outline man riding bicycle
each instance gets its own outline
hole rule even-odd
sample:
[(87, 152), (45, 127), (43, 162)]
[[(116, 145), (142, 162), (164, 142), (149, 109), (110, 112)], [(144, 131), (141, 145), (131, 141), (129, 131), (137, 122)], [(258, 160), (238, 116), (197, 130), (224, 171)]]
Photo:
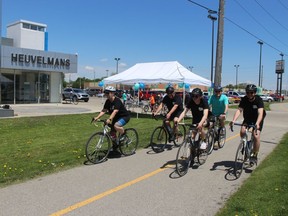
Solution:
[(108, 112), (110, 115), (106, 122), (108, 124), (112, 124), (111, 129), (112, 135), (114, 133), (116, 137), (116, 131), (119, 132), (120, 136), (120, 141), (123, 141), (125, 138), (125, 131), (123, 127), (125, 125), (129, 122), (130, 118), (130, 112), (127, 111), (125, 107), (120, 98), (119, 98), (115, 96), (116, 90), (113, 86), (109, 86), (105, 88), (104, 93), (107, 98), (107, 99), (102, 110), (98, 115), (97, 117), (94, 117), (94, 121), (98, 120), (103, 115)]
[(260, 132), (262, 131), (264, 120), (266, 113), (264, 109), (264, 104), (262, 99), (260, 96), (256, 95), (257, 89), (256, 85), (250, 84), (246, 86), (246, 96), (242, 98), (238, 107), (238, 109), (235, 113), (233, 119), (230, 123), (230, 127), (232, 127), (234, 123), (238, 118), (240, 115), (242, 111), (244, 119), (242, 123), (242, 126), (240, 130), (240, 136), (243, 137), (245, 133), (245, 128), (249, 125), (255, 125), (257, 129), (254, 131), (253, 135), (255, 139), (253, 151), (253, 153), (250, 159), (250, 163), (253, 164), (257, 164), (258, 159), (257, 158), (258, 153), (260, 148)]
[(171, 128), (170, 121), (173, 121), (173, 130), (171, 131), (167, 130), (169, 131), (169, 142), (171, 142), (175, 139), (174, 134), (178, 129), (177, 124), (178, 118), (182, 112), (183, 110), (183, 105), (181, 97), (175, 94), (174, 89), (174, 88), (170, 86), (166, 88), (166, 94), (160, 104), (156, 111), (153, 113), (152, 114), (153, 116), (157, 114), (163, 107), (165, 105), (167, 106), (168, 110), (168, 112), (166, 116), (167, 120), (166, 122), (168, 130), (169, 129)]
[[(215, 86), (214, 89), (214, 94), (209, 98), (208, 103), (209, 107), (212, 108), (212, 112), (213, 116), (215, 116), (219, 118), (221, 127), (223, 128), (225, 125), (226, 116), (228, 109), (229, 101), (227, 96), (223, 94), (222, 93), (223, 90), (221, 86)], [(216, 146), (217, 145), (213, 146), (216, 147)]]
[[(204, 150), (205, 149), (207, 148), (207, 145), (205, 141), (206, 137), (206, 135), (204, 129), (207, 125), (207, 120), (209, 112), (209, 107), (207, 101), (202, 97), (203, 93), (201, 89), (197, 88), (195, 88), (191, 93), (191, 97), (190, 101), (186, 104), (186, 106), (184, 110), (179, 117), (178, 122), (180, 122), (185, 116), (188, 111), (191, 110), (192, 116), (193, 119), (192, 124), (198, 124), (197, 127), (198, 131), (202, 132), (201, 133), (201, 138), (203, 142), (201, 144), (200, 149)], [(192, 137), (196, 136), (192, 133)]]

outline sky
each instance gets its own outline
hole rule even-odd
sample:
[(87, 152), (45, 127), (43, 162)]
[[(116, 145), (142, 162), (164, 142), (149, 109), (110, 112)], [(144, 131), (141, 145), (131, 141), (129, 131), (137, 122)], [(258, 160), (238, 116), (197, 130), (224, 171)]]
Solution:
[[(55, 52), (78, 54), (78, 72), (68, 77), (72, 80), (81, 77), (94, 78), (94, 70), (96, 78), (103, 78), (116, 72), (116, 58), (120, 58), (118, 69), (119, 73), (139, 63), (165, 61), (177, 61), (184, 66), (191, 69), (193, 73), (197, 74), (210, 80), (211, 73), (212, 41), (212, 22), (208, 17), (208, 12), (206, 8), (217, 11), (220, 4), (218, 0), (150, 0), (32, 0), (2, 0), (2, 36), (6, 37), (6, 26), (21, 19), (46, 24), (48, 33), (48, 51)], [(238, 83), (251, 83), (258, 85), (260, 60), (260, 45), (256, 42), (263, 41), (261, 57), (263, 72), (263, 87), (270, 90), (276, 90), (277, 80), (275, 69), (276, 61), (281, 59), (280, 53), (284, 54), (283, 59), (286, 60), (288, 53), (288, 0), (225, 0), (224, 19), (224, 36), (221, 85), (236, 84), (236, 69), (235, 65), (239, 65), (238, 70)], [(288, 75), (286, 71), (283, 75), (282, 89), (288, 89)], [(218, 22), (214, 22), (214, 52), (216, 47)], [(216, 53), (214, 53), (214, 61), (216, 58)]]

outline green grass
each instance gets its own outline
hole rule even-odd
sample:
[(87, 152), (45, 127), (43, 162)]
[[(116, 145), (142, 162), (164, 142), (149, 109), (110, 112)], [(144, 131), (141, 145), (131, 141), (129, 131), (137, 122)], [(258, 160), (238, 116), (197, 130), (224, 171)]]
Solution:
[(217, 216), (242, 216), (247, 215), (260, 216), (264, 215), (271, 216), (277, 216), (288, 215), (288, 168), (287, 164), (288, 150), (288, 135), (287, 133), (275, 149), (257, 168), (245, 182), (241, 188), (227, 201), (225, 207), (218, 212)]
[[(267, 111), (271, 111), (270, 106), (271, 103), (276, 103), (278, 102), (274, 102), (268, 103), (269, 102), (264, 102), (264, 109)], [(237, 109), (239, 104), (232, 104), (234, 105), (229, 105), (229, 109)]]
[[(90, 123), (93, 114), (79, 114), (77, 115), (47, 116), (39, 117), (28, 117), (8, 119), (0, 119), (0, 187), (30, 179), (43, 175), (63, 170), (83, 164), (86, 160), (85, 153), (85, 143), (93, 132), (101, 130), (101, 127), (96, 127)], [(139, 135), (139, 148), (146, 147), (149, 143), (150, 136), (152, 132), (154, 125), (161, 125), (162, 121), (156, 121), (152, 119), (150, 115), (146, 116), (139, 114), (139, 119), (133, 116), (126, 127), (132, 127), (138, 130)]]

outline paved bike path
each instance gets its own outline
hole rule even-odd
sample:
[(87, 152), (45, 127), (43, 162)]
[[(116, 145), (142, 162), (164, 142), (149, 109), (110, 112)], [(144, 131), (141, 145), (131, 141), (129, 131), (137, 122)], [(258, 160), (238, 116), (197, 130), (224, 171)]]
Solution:
[[(237, 128), (234, 133), (227, 130), (227, 142), (224, 148), (212, 153), (205, 164), (196, 169), (190, 169), (186, 175), (180, 179), (174, 171), (177, 148), (158, 154), (153, 154), (149, 148), (138, 151), (134, 156), (111, 159), (104, 163), (96, 165), (86, 165), (76, 168), (0, 189), (0, 216), (16, 215), (50, 215), (61, 210), (68, 215), (93, 215), (97, 214), (106, 215), (201, 215), (214, 215), (224, 204), (228, 197), (240, 187), (243, 181), (249, 177), (250, 173), (243, 173), (240, 179), (236, 180), (229, 174), (239, 140)], [(286, 124), (288, 117), (285, 112), (268, 112), (261, 138), (261, 147), (259, 157), (260, 162), (272, 151), (288, 128)], [(166, 165), (167, 169), (160, 169)]]

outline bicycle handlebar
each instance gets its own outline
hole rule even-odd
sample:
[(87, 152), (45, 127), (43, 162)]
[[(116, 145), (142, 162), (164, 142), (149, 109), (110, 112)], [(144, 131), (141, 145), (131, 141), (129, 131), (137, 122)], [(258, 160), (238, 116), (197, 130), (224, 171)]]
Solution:
[[(239, 123), (233, 123), (230, 127), (230, 128), (233, 133), (234, 129), (233, 131), (233, 125), (239, 126), (243, 126), (243, 124)], [(247, 125), (248, 128), (252, 128), (252, 131), (255, 131), (257, 129), (255, 124), (250, 124), (252, 125)]]

